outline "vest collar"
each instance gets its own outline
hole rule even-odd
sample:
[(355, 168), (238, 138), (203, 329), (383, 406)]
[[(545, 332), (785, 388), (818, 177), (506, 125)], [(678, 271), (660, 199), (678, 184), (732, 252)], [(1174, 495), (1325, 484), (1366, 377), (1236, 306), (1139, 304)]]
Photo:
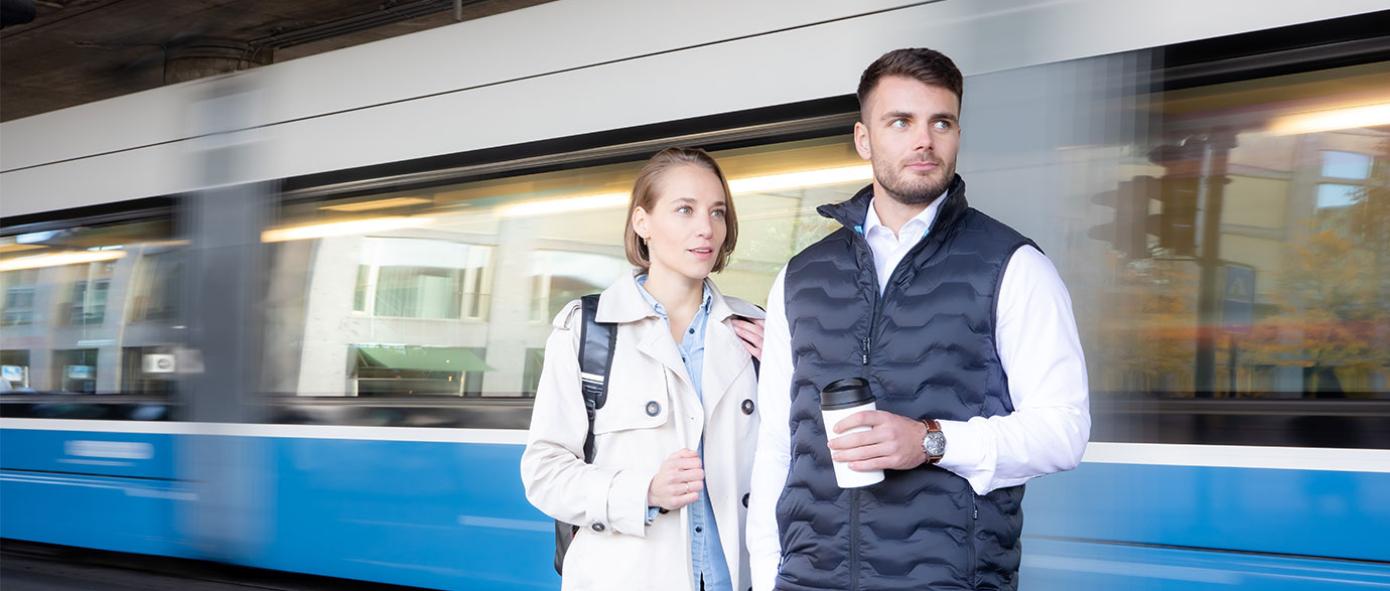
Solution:
[[(820, 215), (835, 220), (848, 229), (862, 235), (871, 201), (874, 196), (873, 185), (869, 184), (847, 201), (819, 206), (817, 210)], [(948, 189), (939, 210), (928, 231), (928, 239), (940, 239), (945, 231), (955, 224), (969, 206), (965, 196), (965, 183), (957, 173)]]

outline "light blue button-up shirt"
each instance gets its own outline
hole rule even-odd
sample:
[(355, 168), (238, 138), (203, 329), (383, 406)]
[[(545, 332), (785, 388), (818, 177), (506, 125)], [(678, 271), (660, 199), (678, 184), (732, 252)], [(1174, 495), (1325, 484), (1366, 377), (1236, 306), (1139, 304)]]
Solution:
[[(702, 588), (706, 591), (733, 591), (733, 584), (720, 539), (714, 511), (705, 486), (698, 501), (688, 507), (689, 525), (691, 536), (691, 561), (693, 573), (692, 588), (698, 591)], [(698, 397), (703, 403), (702, 384), (702, 373), (705, 348), (705, 337), (712, 297), (710, 288), (705, 284), (702, 303), (682, 337), (678, 347), (688, 375)], [(643, 274), (636, 278), (639, 291), (658, 316), (669, 326), (669, 318), (664, 308), (644, 287), (648, 275)], [(704, 462), (702, 435), (698, 451), (703, 466)]]

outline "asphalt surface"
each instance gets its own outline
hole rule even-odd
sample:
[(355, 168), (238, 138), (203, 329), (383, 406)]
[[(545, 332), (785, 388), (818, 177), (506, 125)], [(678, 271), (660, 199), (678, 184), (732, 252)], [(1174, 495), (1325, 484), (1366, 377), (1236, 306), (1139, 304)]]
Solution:
[(0, 539), (0, 587), (5, 591), (242, 591), (250, 589), (276, 591), (317, 591), (340, 590), (382, 591), (419, 591), (420, 588), (388, 585), (259, 569), (210, 562), (105, 552)]

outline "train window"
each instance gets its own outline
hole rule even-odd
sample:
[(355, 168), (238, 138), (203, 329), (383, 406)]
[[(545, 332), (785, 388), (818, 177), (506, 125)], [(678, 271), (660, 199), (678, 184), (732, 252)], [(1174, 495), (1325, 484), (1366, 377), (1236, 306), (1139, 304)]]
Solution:
[[(534, 394), (551, 319), (567, 302), (585, 294), (598, 292), (629, 269), (621, 242), (628, 192), (641, 162), (626, 162), (323, 202), (286, 204), (277, 223), (262, 235), (272, 248), (267, 362), (269, 391), (290, 396), (376, 396), (528, 397)], [(715, 279), (724, 291), (762, 304), (778, 269), (797, 249), (823, 236), (830, 227), (813, 208), (851, 194), (871, 178), (869, 168), (854, 152), (847, 135), (715, 152), (731, 182), (741, 222), (739, 245), (727, 269)]]
[(0, 392), (25, 395), (24, 400), (43, 394), (140, 394), (166, 396), (173, 392), (172, 349), (184, 339), (176, 310), (181, 279), (177, 257), (180, 243), (172, 239), (169, 220), (155, 219), (125, 222), (84, 225), (80, 220), (64, 228), (0, 236), (0, 287), (3, 291), (3, 321)]
[(1119, 188), (1097, 194), (1092, 201), (1113, 208), (1114, 220), (1090, 236), (1111, 242), (1100, 273), (1079, 269), (1089, 245), (1061, 250), (1061, 266), (1074, 296), (1088, 356), (1098, 440), (1359, 447), (1386, 447), (1386, 430), (1382, 417), (1390, 401), (1390, 234), (1390, 120), (1384, 117), (1386, 62), (1141, 95), (1139, 119), (1152, 125), (1141, 139), (1124, 148), (1132, 156), (1120, 162)]

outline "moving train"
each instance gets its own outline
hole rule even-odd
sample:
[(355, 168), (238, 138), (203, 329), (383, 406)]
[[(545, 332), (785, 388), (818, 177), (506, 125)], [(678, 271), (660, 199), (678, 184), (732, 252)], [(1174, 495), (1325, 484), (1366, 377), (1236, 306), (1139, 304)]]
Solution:
[(703, 146), (724, 164), (744, 224), (738, 252), (717, 279), (724, 291), (759, 303), (787, 258), (831, 228), (814, 207), (846, 198), (873, 174), (850, 146), (858, 73), (879, 54), (901, 46), (929, 46), (951, 55), (966, 74), (959, 167), (974, 205), (1034, 238), (1069, 285), (1087, 356), (1095, 427), (1082, 467), (1027, 484), (1022, 589), (1390, 589), (1390, 269), (1390, 20), (1382, 2), (1018, 0), (701, 2), (565, 0), (229, 75), (175, 85), (0, 124), (0, 538), (212, 561), (440, 589), (555, 589), (551, 521), (526, 503), (517, 470), (550, 320), (562, 305), (628, 271), (620, 242), (626, 193), (639, 163), (665, 145)]

